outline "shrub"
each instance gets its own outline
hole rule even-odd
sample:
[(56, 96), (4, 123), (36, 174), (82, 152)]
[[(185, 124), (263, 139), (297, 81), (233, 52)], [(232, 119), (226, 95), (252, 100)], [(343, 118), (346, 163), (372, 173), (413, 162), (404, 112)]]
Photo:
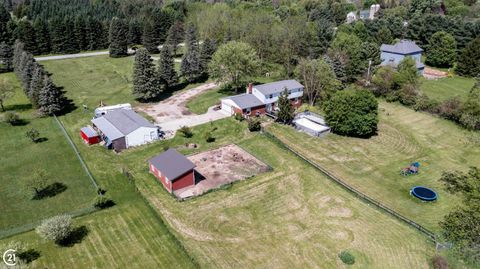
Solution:
[(462, 104), (461, 100), (457, 97), (453, 97), (446, 100), (439, 106), (439, 115), (444, 118), (457, 122), (458, 122), (462, 114)]
[(259, 120), (254, 118), (250, 118), (252, 119), (249, 119), (248, 123), (248, 127), (249, 131), (253, 132), (258, 131), (262, 130), (261, 129), (261, 124)]
[(438, 256), (434, 256), (432, 259), (433, 268), (436, 269), (447, 269), (449, 268), (448, 263), (444, 257), (440, 256), (436, 255)]
[(412, 106), (414, 105), (416, 101), (416, 97), (418, 96), (419, 92), (417, 86), (414, 84), (409, 83), (404, 85), (403, 84), (402, 88), (399, 93), (399, 101), (404, 105), (408, 106)]
[(238, 121), (243, 121), (244, 119), (243, 115), (240, 113), (235, 113), (234, 118)]
[(471, 90), (465, 103), (463, 104), (462, 115), (460, 118), (460, 123), (468, 129), (475, 130), (480, 130), (480, 81), (475, 84), (475, 85)]
[(179, 131), (180, 132), (182, 133), (184, 137), (189, 138), (193, 136), (193, 132), (192, 132), (191, 128), (187, 127), (188, 126), (184, 126), (180, 128)]
[(214, 142), (215, 140), (215, 138), (213, 137), (211, 132), (207, 132), (206, 134), (205, 132), (205, 141), (208, 143)]
[(413, 109), (417, 111), (426, 111), (432, 113), (437, 113), (438, 103), (437, 101), (430, 99), (427, 95), (421, 94), (422, 95), (418, 95), (415, 100), (415, 104), (413, 105)]
[(42, 221), (42, 224), (36, 228), (36, 232), (43, 238), (54, 242), (60, 244), (69, 237), (72, 231), (72, 217), (69, 215), (59, 215)]
[(378, 119), (378, 103), (374, 96), (370, 91), (363, 89), (350, 88), (342, 91), (336, 92), (331, 99), (326, 102), (325, 106), (326, 120), (333, 132), (341, 135), (345, 135), (363, 137), (371, 135), (375, 133), (377, 129)]
[(35, 129), (31, 128), (33, 129), (28, 130), (25, 134), (25, 136), (31, 140), (32, 142), (37, 143), (38, 141), (39, 135), (39, 131)]
[(5, 122), (10, 124), (11, 125), (16, 125), (20, 120), (20, 119), (19, 115), (14, 112), (13, 112), (8, 111), (4, 113), (4, 120)]
[(355, 258), (350, 252), (346, 251), (343, 251), (339, 254), (339, 258), (343, 261), (342, 262), (346, 264), (351, 265), (355, 263)]

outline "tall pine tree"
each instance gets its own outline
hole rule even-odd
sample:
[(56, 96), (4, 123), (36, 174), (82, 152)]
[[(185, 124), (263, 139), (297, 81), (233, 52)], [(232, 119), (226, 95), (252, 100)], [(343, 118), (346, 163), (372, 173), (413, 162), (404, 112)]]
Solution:
[(9, 22), (11, 22), (10, 13), (8, 12), (3, 4), (0, 4), (0, 42), (5, 42), (9, 43), (11, 38), (10, 32), (8, 28)]
[(0, 72), (9, 72), (13, 70), (13, 52), (12, 47), (5, 42), (1, 42), (3, 43), (0, 43)]
[(181, 69), (181, 74), (185, 77), (188, 82), (194, 82), (198, 80), (201, 76), (203, 72), (200, 62), (200, 57), (196, 29), (191, 23), (188, 27), (186, 34), (186, 52), (182, 58)]
[(38, 105), (39, 99), (39, 95), (44, 85), (44, 80), (46, 73), (41, 65), (36, 62), (34, 62), (33, 67), (33, 69), (31, 81), (27, 94), (34, 108), (38, 108), (40, 106)]
[(138, 20), (134, 19), (130, 20), (129, 23), (128, 28), (129, 26), (128, 33), (128, 44), (131, 45), (137, 45), (142, 43), (142, 25)]
[(114, 17), (111, 21), (109, 33), (109, 39), (110, 43), (109, 50), (110, 57), (122, 57), (128, 55), (127, 50), (127, 34), (128, 30), (126, 25), (124, 21), (116, 17)]
[(24, 43), (24, 49), (29, 52), (33, 54), (37, 54), (37, 48), (36, 35), (34, 29), (32, 25), (28, 20), (24, 19), (19, 21), (14, 33), (15, 38), (18, 39)]
[(144, 101), (157, 97), (161, 91), (161, 88), (157, 80), (155, 66), (148, 51), (144, 47), (136, 51), (133, 70), (133, 86), (132, 91), (135, 98)]
[(176, 83), (178, 81), (177, 74), (174, 67), (174, 58), (173, 56), (171, 47), (167, 45), (163, 45), (161, 50), (160, 52), (160, 56), (158, 64), (158, 76), (159, 80), (164, 82), (166, 85), (166, 87), (170, 87)]
[(184, 40), (185, 34), (183, 24), (181, 21), (176, 21), (170, 28), (167, 36), (166, 43), (172, 47), (173, 49), (174, 56), (178, 55), (177, 54), (178, 45)]
[(212, 58), (212, 55), (215, 53), (216, 49), (216, 43), (214, 40), (210, 39), (206, 38), (208, 39), (205, 39), (201, 46), (200, 53), (200, 60), (201, 76), (203, 77), (207, 77), (208, 75), (208, 65)]
[(46, 76), (44, 78), (44, 84), (39, 93), (38, 100), (39, 111), (45, 115), (50, 115), (59, 112), (64, 109), (66, 103), (66, 99), (63, 94), (63, 93), (53, 82), (50, 77)]
[(50, 52), (51, 50), (50, 37), (50, 33), (48, 28), (48, 24), (43, 20), (39, 18), (37, 18), (34, 23), (33, 26), (36, 35), (37, 49), (38, 53), (41, 54), (46, 54)]
[(153, 23), (150, 21), (145, 21), (143, 31), (142, 42), (143, 46), (147, 49), (149, 53), (154, 54), (158, 53), (159, 51), (158, 47), (160, 43), (159, 39), (156, 36), (156, 32)]

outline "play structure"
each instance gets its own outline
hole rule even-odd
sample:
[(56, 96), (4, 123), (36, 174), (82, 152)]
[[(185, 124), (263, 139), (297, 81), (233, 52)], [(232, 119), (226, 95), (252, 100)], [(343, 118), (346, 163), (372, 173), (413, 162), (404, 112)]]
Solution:
[(437, 195), (435, 191), (426, 187), (420, 186), (414, 186), (410, 192), (412, 195), (424, 201), (433, 201), (437, 199)]
[(419, 162), (414, 162), (410, 164), (410, 166), (403, 168), (400, 173), (403, 176), (407, 176), (411, 175), (418, 174), (420, 165)]

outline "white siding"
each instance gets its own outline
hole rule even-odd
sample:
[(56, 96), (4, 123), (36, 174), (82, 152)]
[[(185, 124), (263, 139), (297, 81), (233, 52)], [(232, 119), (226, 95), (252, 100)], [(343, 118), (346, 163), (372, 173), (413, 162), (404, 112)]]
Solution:
[(142, 145), (159, 139), (158, 136), (158, 128), (142, 127), (136, 130), (125, 136), (126, 142), (126, 147), (128, 148), (130, 147)]
[(221, 101), (221, 109), (226, 112), (230, 114), (231, 115), (235, 114), (234, 113), (233, 107), (236, 107), (234, 102), (232, 100), (228, 99), (224, 99), (222, 100)]
[[(252, 93), (265, 104), (276, 103), (281, 93), (277, 93), (267, 96), (264, 95), (259, 91), (255, 88), (254, 87)], [(293, 99), (295, 98), (302, 97), (303, 95), (303, 88), (298, 88), (300, 89), (294, 89), (290, 90), (290, 94), (288, 96), (289, 99)]]

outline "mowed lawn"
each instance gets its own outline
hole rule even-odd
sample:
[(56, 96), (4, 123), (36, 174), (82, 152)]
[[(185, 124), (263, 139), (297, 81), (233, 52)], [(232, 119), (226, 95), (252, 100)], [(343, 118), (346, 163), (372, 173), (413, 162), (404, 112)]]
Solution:
[[(229, 143), (235, 142), (261, 160), (273, 167), (273, 171), (261, 174), (223, 190), (219, 190), (184, 202), (177, 202), (149, 173), (145, 163), (137, 160), (146, 160), (152, 153), (160, 151), (164, 142), (158, 143), (157, 149), (135, 150), (124, 154), (126, 163), (134, 174), (136, 183), (140, 190), (165, 218), (186, 247), (199, 263), (201, 267), (214, 268), (344, 268), (338, 257), (339, 252), (349, 249), (356, 257), (356, 268), (427, 268), (435, 247), (423, 234), (366, 204), (332, 182), (316, 170), (264, 136), (243, 131), (247, 128), (245, 123), (240, 124), (229, 118), (218, 122), (219, 127), (230, 127), (230, 132), (222, 134), (230, 137), (219, 136), (215, 143), (208, 144), (195, 137), (192, 142), (199, 142), (199, 151)], [(184, 138), (177, 138), (176, 143), (166, 142), (165, 146), (174, 147), (187, 154), (193, 151), (184, 147)], [(210, 129), (207, 124), (193, 128), (198, 137)]]
[[(290, 127), (278, 125), (270, 125), (269, 130), (290, 146), (364, 193), (430, 229), (435, 231), (439, 230), (438, 222), (459, 203), (458, 197), (448, 194), (439, 180), (442, 172), (448, 170), (456, 170), (467, 171), (470, 165), (480, 166), (480, 133), (469, 132), (448, 121), (423, 113), (416, 112), (403, 106), (391, 103), (380, 102), (380, 119), (378, 135), (368, 139), (351, 138), (330, 134), (323, 138), (315, 138), (296, 131)], [(410, 189), (418, 185), (426, 186), (434, 189), (439, 195), (438, 201), (430, 203), (422, 202), (409, 194)], [(399, 175), (400, 170), (416, 160), (421, 164), (419, 174), (406, 177)]]
[(434, 80), (421, 79), (421, 84), (420, 89), (429, 97), (438, 101), (443, 101), (450, 98), (458, 97), (463, 101), (467, 97), (475, 82), (475, 79), (458, 76), (453, 77), (445, 78)]
[[(16, 92), (14, 97), (5, 103), (6, 109), (10, 111), (16, 111), (24, 121), (20, 126), (12, 126), (0, 120), (0, 151), (2, 156), (0, 163), (0, 183), (2, 187), (0, 191), (0, 236), (7, 234), (9, 229), (22, 227), (37, 223), (43, 219), (57, 214), (76, 211), (91, 207), (96, 191), (90, 180), (86, 175), (72, 149), (63, 135), (59, 127), (52, 118), (35, 118), (32, 114), (31, 106), (20, 87), (13, 73), (0, 75), (0, 79), (5, 78), (15, 86)], [(49, 183), (60, 183), (66, 185), (66, 190), (53, 197), (49, 197), (39, 200), (32, 200), (31, 190), (26, 186), (26, 182), (32, 175), (36, 169), (46, 170), (49, 178)], [(25, 132), (33, 128), (37, 129), (43, 142), (35, 143), (25, 136)], [(3, 113), (0, 113), (0, 118), (3, 118)]]

